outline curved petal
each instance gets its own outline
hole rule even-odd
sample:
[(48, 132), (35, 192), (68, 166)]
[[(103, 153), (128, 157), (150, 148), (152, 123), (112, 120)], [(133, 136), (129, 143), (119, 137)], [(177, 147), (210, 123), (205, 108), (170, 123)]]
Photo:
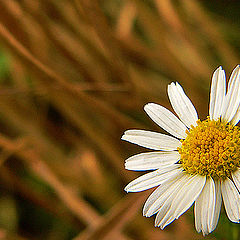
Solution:
[(177, 83), (176, 84), (172, 82), (169, 86), (168, 84), (168, 93), (171, 104), (174, 110), (177, 114), (181, 120), (186, 126), (190, 128), (192, 124), (194, 126), (198, 125), (197, 124), (196, 121), (198, 120), (198, 116), (195, 108), (190, 100), (186, 95), (183, 90), (181, 86)]
[(222, 111), (222, 107), (224, 103), (224, 101), (226, 90), (226, 79), (224, 70), (222, 70), (222, 67), (219, 67), (213, 74), (211, 88), (210, 97), (209, 112), (210, 120), (218, 120), (221, 115)]
[(168, 166), (164, 168), (145, 174), (137, 178), (131, 182), (126, 186), (124, 190), (128, 192), (137, 192), (146, 190), (159, 185), (162, 184), (162, 183), (175, 175), (179, 174), (179, 173), (183, 170), (179, 169), (179, 165), (175, 164), (174, 165)]
[(179, 189), (182, 186), (189, 176), (183, 172), (171, 179), (166, 181), (160, 186), (150, 195), (145, 203), (143, 210), (143, 215), (147, 217), (149, 217), (161, 210), (163, 205), (168, 202), (169, 203), (170, 203), (169, 198), (174, 197), (174, 192), (176, 193)]
[(231, 124), (235, 126), (236, 125), (237, 125), (240, 119), (240, 104), (234, 116), (231, 121)]
[(199, 232), (203, 231), (202, 232), (204, 236), (208, 234), (212, 231), (214, 214), (215, 210), (215, 202), (216, 204), (215, 197), (215, 185), (213, 180), (210, 176), (208, 179), (207, 177), (206, 183), (201, 193), (195, 202), (194, 212), (195, 214), (195, 222), (196, 230)]
[(148, 131), (142, 130), (126, 130), (124, 134), (121, 139), (125, 140), (138, 145), (144, 147), (155, 150), (161, 150), (168, 151), (177, 150), (177, 148), (181, 146), (181, 142), (177, 139), (173, 137), (163, 134), (155, 132)]
[(216, 228), (220, 214), (221, 206), (222, 202), (221, 189), (220, 182), (219, 180), (215, 180), (215, 194), (216, 192), (215, 199), (215, 209), (213, 218), (212, 227), (211, 231), (212, 231)]
[[(155, 219), (155, 226), (157, 227), (161, 227), (159, 228), (163, 229), (169, 224), (175, 220), (176, 218), (171, 215), (167, 214), (169, 213), (169, 208), (171, 207), (171, 203), (167, 202), (165, 202), (161, 207), (161, 208), (158, 212)], [(172, 196), (167, 200), (171, 200), (174, 196)]]
[(223, 198), (223, 200), (226, 212), (228, 217), (232, 222), (236, 222), (238, 223), (240, 219), (240, 197), (239, 193), (237, 189), (234, 185), (232, 181), (228, 178), (221, 182), (221, 190)]
[(164, 167), (168, 165), (171, 165), (179, 161), (180, 157), (180, 154), (176, 151), (170, 151), (168, 152), (150, 152), (138, 154), (126, 159), (125, 164), (125, 168), (129, 170), (139, 171), (152, 170), (158, 169)]
[(239, 192), (240, 192), (240, 169), (239, 168), (234, 172), (232, 173), (232, 177), (235, 184)]
[(231, 121), (234, 116), (236, 113), (240, 103), (240, 69), (239, 64), (233, 71), (230, 78), (228, 89), (225, 99), (222, 112), (222, 120), (227, 122)]
[[(186, 182), (191, 178), (191, 175), (187, 174), (183, 172), (183, 176), (179, 179), (177, 181), (170, 189), (170, 191), (166, 190), (168, 191), (164, 194), (168, 197), (165, 199), (163, 199), (164, 201), (156, 212), (157, 212), (157, 214), (155, 220), (155, 226), (157, 226), (161, 228), (162, 229), (176, 219), (172, 216), (169, 216), (168, 213), (171, 206), (172, 202), (175, 197), (177, 193), (177, 192), (181, 191), (181, 190)], [(158, 201), (158, 199), (156, 203), (157, 205)]]
[(178, 218), (181, 215), (188, 209), (197, 198), (201, 192), (204, 186), (206, 181), (206, 177), (205, 176), (195, 175), (196, 176), (192, 176), (190, 180), (185, 184), (183, 188), (176, 196), (172, 204), (172, 212), (174, 213), (174, 217)]
[(198, 197), (202, 190), (204, 186), (206, 181), (206, 177), (204, 176), (197, 175), (191, 176), (190, 174), (190, 177), (176, 194), (174, 194), (174, 198), (171, 201), (171, 205), (169, 209), (167, 210), (166, 214), (162, 216), (159, 209), (159, 215), (161, 215), (160, 221), (158, 224), (162, 229), (167, 225), (173, 221), (181, 216), (193, 203)]
[(172, 112), (165, 108), (157, 104), (153, 103), (147, 103), (149, 104), (145, 105), (144, 109), (151, 119), (162, 128), (168, 132), (172, 135), (178, 138), (185, 139), (187, 135), (186, 132), (187, 128), (186, 127)]

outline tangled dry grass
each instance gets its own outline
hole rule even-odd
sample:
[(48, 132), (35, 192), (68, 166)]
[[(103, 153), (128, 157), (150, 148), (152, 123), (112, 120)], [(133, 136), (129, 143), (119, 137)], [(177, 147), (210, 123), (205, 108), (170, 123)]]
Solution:
[[(222, 65), (228, 73), (239, 63), (239, 55), (223, 34), (225, 29), (236, 31), (238, 27), (205, 9), (198, 0), (164, 1), (154, 0), (148, 1), (136, 0), (102, 1), (80, 0), (0, 0), (0, 69), (0, 181), (1, 187), (0, 208), (0, 239), (43, 239), (106, 240), (203, 239), (196, 234), (190, 216), (184, 216), (163, 231), (154, 228), (153, 219), (146, 219), (141, 216), (141, 206), (149, 192), (126, 195), (123, 190), (124, 185), (138, 175), (124, 169), (124, 159), (140, 149), (119, 141), (123, 131), (129, 128), (155, 128), (143, 113), (142, 108), (145, 103), (154, 101), (170, 108), (166, 94), (166, 85), (172, 81), (179, 81), (200, 111), (200, 117), (207, 114), (208, 91), (211, 74), (217, 66)], [(212, 239), (219, 235), (213, 236), (207, 238)]]

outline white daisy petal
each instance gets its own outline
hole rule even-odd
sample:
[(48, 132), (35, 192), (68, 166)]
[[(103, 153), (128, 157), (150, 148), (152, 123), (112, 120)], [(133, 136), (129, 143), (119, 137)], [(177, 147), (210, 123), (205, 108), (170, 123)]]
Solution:
[(222, 107), (224, 103), (224, 101), (226, 90), (226, 79), (224, 70), (222, 70), (222, 67), (219, 67), (214, 73), (212, 79), (211, 89), (210, 96), (209, 112), (210, 120), (217, 120), (221, 115), (222, 111)]
[(189, 177), (179, 191), (175, 194), (174, 198), (171, 201), (171, 205), (165, 216), (162, 218), (158, 225), (162, 228), (166, 226), (174, 220), (180, 217), (193, 203), (198, 197), (202, 190), (204, 186), (206, 181), (206, 177), (204, 176), (197, 175), (191, 176), (190, 174), (190, 179)]
[[(156, 227), (160, 227), (162, 230), (169, 224), (177, 218), (174, 218), (171, 214), (169, 217), (169, 209), (171, 205), (171, 203), (167, 202), (165, 202), (162, 206), (160, 210), (158, 212), (155, 219), (155, 225)], [(175, 196), (171, 196), (172, 199)]]
[(238, 223), (240, 219), (240, 195), (237, 189), (234, 185), (232, 181), (228, 178), (221, 182), (221, 190), (223, 198), (223, 200), (226, 212), (228, 217), (232, 222), (236, 222)]
[(183, 187), (180, 192), (178, 192), (173, 202), (172, 203), (172, 210), (174, 217), (178, 218), (181, 215), (190, 207), (197, 198), (201, 192), (204, 186), (206, 181), (206, 177), (205, 176), (197, 175), (193, 175), (189, 180)]
[[(171, 206), (172, 202), (175, 197), (177, 192), (180, 191), (181, 191), (181, 189), (184, 185), (191, 177), (190, 175), (183, 172), (182, 176), (178, 179), (177, 180), (164, 194), (165, 195), (163, 203), (159, 206), (157, 215), (155, 221), (155, 226), (161, 227), (163, 229), (162, 223), (171, 223), (168, 221), (172, 221), (176, 219), (170, 216), (170, 218), (168, 214), (168, 213)], [(162, 203), (157, 199), (155, 204), (152, 208), (156, 206), (159, 203), (157, 202)], [(150, 211), (151, 209), (147, 210), (150, 215)]]
[(163, 134), (155, 132), (148, 131), (142, 130), (127, 130), (122, 137), (122, 140), (125, 140), (138, 145), (144, 147), (155, 150), (161, 150), (168, 151), (177, 150), (177, 148), (181, 146), (181, 142), (177, 139), (173, 137)]
[(234, 116), (236, 113), (240, 103), (240, 69), (239, 64), (233, 71), (230, 78), (229, 83), (228, 90), (225, 99), (222, 112), (222, 119), (227, 122), (231, 121)]
[(231, 124), (235, 126), (236, 125), (237, 125), (240, 119), (240, 104), (234, 116), (231, 121)]
[(195, 223), (195, 227), (198, 233), (200, 233), (202, 230), (202, 225), (201, 212), (201, 208), (198, 207), (197, 200), (196, 201), (194, 207)]
[(220, 181), (218, 180), (213, 181), (215, 182), (215, 209), (213, 218), (212, 227), (210, 230), (210, 232), (214, 230), (216, 228), (220, 214), (221, 207), (222, 201), (221, 190)]
[(235, 184), (239, 192), (240, 192), (240, 169), (239, 168), (234, 172), (232, 173), (232, 177)]
[(198, 116), (195, 108), (189, 98), (187, 97), (182, 88), (178, 83), (170, 83), (172, 84), (168, 85), (168, 93), (170, 101), (174, 110), (185, 125), (190, 128), (192, 126), (190, 125), (196, 126), (196, 121), (198, 120)]
[(215, 185), (213, 180), (211, 177), (207, 178), (206, 183), (201, 193), (195, 202), (194, 212), (195, 214), (195, 223), (196, 229), (199, 233), (200, 232), (202, 231), (203, 235), (209, 234), (212, 230), (213, 221), (215, 209)]
[(165, 108), (157, 104), (153, 103), (148, 103), (150, 104), (145, 105), (144, 109), (151, 119), (162, 128), (168, 132), (175, 137), (185, 139), (187, 135), (186, 132), (187, 128), (186, 127), (172, 112)]
[(180, 154), (176, 151), (171, 151), (167, 152), (154, 152), (140, 153), (142, 154), (135, 155), (129, 158), (125, 161), (125, 168), (129, 170), (141, 171), (158, 169), (165, 166), (174, 164), (174, 163), (178, 162), (180, 158)]
[(150, 195), (145, 204), (143, 210), (143, 215), (147, 217), (151, 216), (160, 210), (161, 210), (162, 213), (162, 208), (163, 204), (169, 202), (170, 204), (169, 197), (174, 197), (174, 192), (178, 191), (179, 189), (183, 184), (189, 176), (183, 172), (171, 179), (166, 181), (160, 186)]
[(130, 192), (137, 192), (146, 190), (159, 185), (171, 177), (178, 174), (183, 170), (179, 169), (179, 165), (175, 164), (166, 167), (143, 175), (137, 178), (131, 182), (125, 187), (125, 191)]

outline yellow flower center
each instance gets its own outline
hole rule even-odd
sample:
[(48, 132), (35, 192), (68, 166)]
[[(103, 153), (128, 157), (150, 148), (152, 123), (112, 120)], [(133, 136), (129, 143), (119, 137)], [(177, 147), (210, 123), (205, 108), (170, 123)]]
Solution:
[(181, 140), (182, 146), (178, 150), (181, 156), (180, 161), (185, 171), (190, 174), (197, 174), (209, 176), (219, 179), (219, 178), (223, 179), (231, 176), (231, 172), (235, 171), (240, 165), (240, 129), (238, 126), (234, 126), (228, 123), (221, 122), (221, 120), (215, 121), (208, 118), (203, 121), (197, 120), (197, 126), (192, 128), (187, 132), (187, 136), (185, 140)]

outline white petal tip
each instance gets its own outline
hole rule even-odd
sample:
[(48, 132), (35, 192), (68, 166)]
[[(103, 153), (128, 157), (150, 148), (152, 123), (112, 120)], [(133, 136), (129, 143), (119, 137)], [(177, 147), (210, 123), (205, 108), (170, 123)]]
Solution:
[(238, 71), (239, 73), (240, 69), (240, 65), (237, 65), (234, 69), (233, 71)]
[(128, 192), (126, 193), (130, 192), (130, 188), (131, 188), (129, 185), (129, 184), (125, 186), (124, 191)]
[(240, 219), (231, 219), (229, 220), (235, 223), (240, 223)]
[(146, 109), (152, 106), (157, 105), (156, 103), (147, 103), (144, 107), (144, 109)]
[(137, 170), (133, 170), (133, 169), (129, 162), (125, 162), (125, 164), (124, 165), (126, 170), (130, 170), (131, 172), (131, 170), (135, 171)]
[(168, 87), (175, 86), (175, 82), (171, 82), (168, 86)]
[(124, 140), (124, 135), (122, 135), (121, 138), (121, 140)]
[(143, 216), (148, 218), (152, 216), (149, 216), (149, 214), (143, 212)]
[(126, 170), (129, 170), (126, 162), (125, 165), (124, 165)]
[(139, 192), (144, 190), (139, 190), (133, 187), (134, 186), (129, 186), (127, 185), (124, 189), (124, 191), (128, 192), (126, 193), (133, 192)]
[(126, 130), (128, 131), (125, 131), (121, 138), (121, 140), (128, 141), (129, 131), (131, 130)]
[(124, 131), (124, 132), (122, 137), (126, 135), (128, 135), (131, 130), (128, 130)]
[(205, 231), (201, 229), (199, 230), (195, 230), (199, 233), (203, 232), (202, 233), (202, 234), (204, 237), (208, 235), (208, 234), (212, 232), (213, 231), (207, 232), (209, 231)]
[(143, 209), (143, 216), (148, 217), (148, 218), (152, 216), (153, 214), (146, 209)]
[(144, 110), (147, 114), (150, 110), (151, 112), (151, 109), (155, 107), (157, 104), (153, 103), (148, 103), (144, 106)]

